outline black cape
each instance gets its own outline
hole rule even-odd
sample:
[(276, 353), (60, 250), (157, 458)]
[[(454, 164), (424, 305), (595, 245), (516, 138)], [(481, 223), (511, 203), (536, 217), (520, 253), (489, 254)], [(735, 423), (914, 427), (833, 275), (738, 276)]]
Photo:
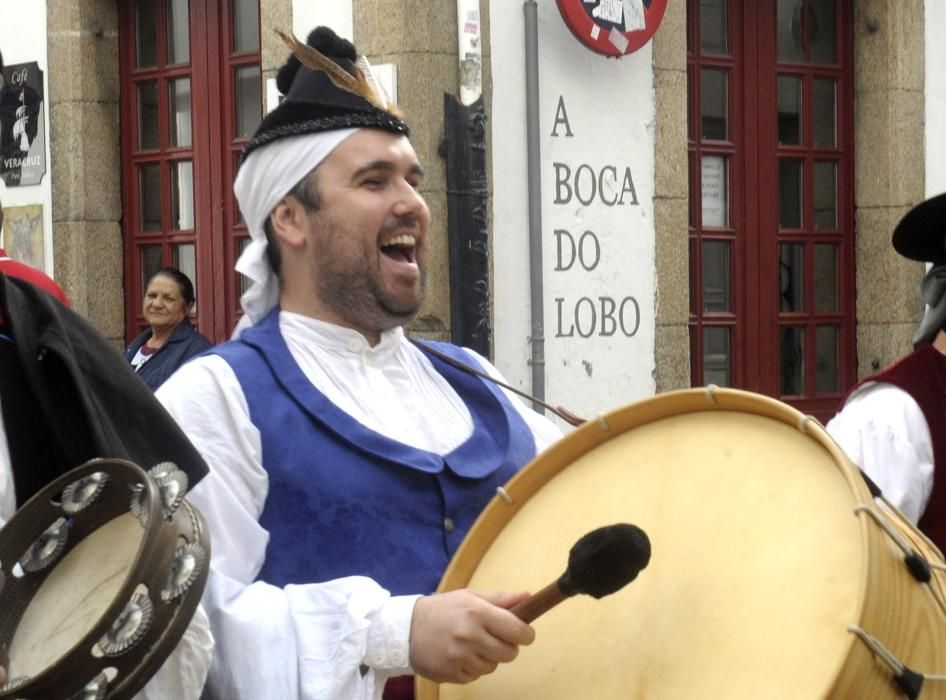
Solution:
[(119, 353), (89, 322), (45, 292), (24, 281), (0, 275), (0, 406), (12, 462), (18, 507), (51, 480), (94, 457), (127, 459), (146, 470), (160, 462), (171, 461), (188, 474), (191, 487), (207, 473), (206, 464), (175, 422)]

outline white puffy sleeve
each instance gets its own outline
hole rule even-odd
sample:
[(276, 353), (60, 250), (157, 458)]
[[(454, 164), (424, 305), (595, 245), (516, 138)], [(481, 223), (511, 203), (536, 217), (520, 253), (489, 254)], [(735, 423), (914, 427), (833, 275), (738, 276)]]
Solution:
[(827, 423), (827, 431), (854, 463), (862, 469), (880, 488), (888, 500), (893, 503), (915, 524), (923, 514), (932, 491), (933, 475), (933, 453), (930, 432), (922, 412), (916, 402), (906, 391), (889, 384), (876, 382), (867, 384), (853, 395), (838, 414)]
[(380, 698), (386, 677), (409, 673), (409, 631), (415, 596), (393, 597), (372, 580), (360, 576), (279, 588), (256, 579), (265, 559), (269, 536), (259, 523), (268, 491), (268, 479), (262, 464), (260, 433), (250, 421), (248, 407), (235, 373), (222, 358), (210, 354), (187, 363), (159, 388), (156, 394), (206, 460), (211, 472), (189, 493), (189, 499), (202, 513), (210, 526), (212, 553), (211, 571), (202, 601), (210, 621), (216, 645), (209, 683), (211, 697), (232, 699), (285, 698), (315, 699), (342, 698)]

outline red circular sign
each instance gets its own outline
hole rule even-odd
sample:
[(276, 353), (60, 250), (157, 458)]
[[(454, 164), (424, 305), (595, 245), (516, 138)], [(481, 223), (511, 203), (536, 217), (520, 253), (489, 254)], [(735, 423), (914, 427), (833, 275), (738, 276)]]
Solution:
[(611, 57), (620, 57), (638, 50), (651, 39), (662, 21), (666, 8), (667, 0), (557, 0), (557, 6), (567, 26), (579, 41), (595, 52)]

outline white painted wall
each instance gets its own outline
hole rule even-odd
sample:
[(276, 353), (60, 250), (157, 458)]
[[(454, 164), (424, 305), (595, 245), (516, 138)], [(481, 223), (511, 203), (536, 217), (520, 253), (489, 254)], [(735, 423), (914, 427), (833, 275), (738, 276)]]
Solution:
[(51, 172), (52, 165), (49, 148), (49, 80), (47, 56), (47, 18), (46, 3), (38, 1), (24, 2), (20, 0), (0, 0), (0, 47), (5, 65), (36, 62), (44, 74), (44, 93), (43, 109), (46, 155), (46, 172), (38, 185), (8, 187), (0, 179), (0, 197), (4, 208), (39, 204), (43, 206), (44, 252), (44, 270), (54, 277), (54, 264), (52, 240)]
[(926, 171), (926, 195), (931, 196), (946, 192), (946, 127), (946, 73), (943, 69), (946, 64), (946, 42), (941, 41), (946, 32), (946, 3), (941, 0), (925, 0), (925, 83), (926, 105), (925, 113)]
[[(559, 14), (555, 3), (541, 1), (538, 5), (541, 121), (544, 308), (547, 401), (587, 416), (652, 395), (655, 391), (655, 237), (653, 216), (655, 112), (651, 44), (621, 59), (609, 59), (588, 50), (572, 36)], [(495, 359), (498, 367), (515, 386), (531, 391), (531, 330), (528, 245), (524, 23), (523, 0), (493, 0), (490, 15), (493, 88), (492, 149), (494, 308)], [(566, 229), (577, 242), (586, 230), (593, 232), (600, 246), (600, 260), (593, 270), (584, 270), (578, 262), (566, 271), (570, 249), (565, 236), (554, 231)], [(601, 297), (612, 299), (618, 309), (623, 302), (627, 313), (639, 307), (639, 324), (631, 337), (601, 319)], [(620, 194), (626, 170), (630, 169), (638, 205), (630, 204), (631, 195), (625, 194), (625, 204), (606, 205), (599, 194), (589, 203), (591, 173), (597, 180), (603, 168), (615, 168), (605, 174), (605, 198), (612, 201)], [(572, 199), (564, 204), (568, 189), (556, 186), (556, 162), (560, 173), (571, 170)], [(562, 122), (552, 131), (561, 98), (572, 134), (569, 138)], [(587, 203), (579, 202), (574, 192), (575, 172), (582, 170), (579, 186)], [(594, 240), (586, 235), (586, 263), (592, 268)], [(636, 319), (625, 312), (626, 330), (634, 330)], [(597, 323), (591, 335), (591, 313), (594, 306)], [(559, 260), (558, 241), (562, 241), (563, 259)]]

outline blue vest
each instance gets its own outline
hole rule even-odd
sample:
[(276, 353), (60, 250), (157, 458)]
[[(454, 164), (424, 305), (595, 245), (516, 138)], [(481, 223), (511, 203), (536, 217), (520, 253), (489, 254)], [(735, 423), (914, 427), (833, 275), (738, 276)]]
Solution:
[[(269, 492), (260, 523), (270, 534), (265, 563), (257, 579), (278, 586), (316, 582), (354, 575), (369, 576), (396, 595), (432, 592), (467, 531), (500, 485), (536, 455), (534, 437), (517, 410), (497, 387), (429, 355), (431, 363), (465, 402), (474, 420), (474, 434), (455, 450), (444, 456), (407, 446), (364, 427), (330, 401), (310, 383), (293, 358), (278, 328), (278, 308), (236, 340), (212, 349), (233, 367), (247, 401), (251, 420), (261, 433), (263, 462), (269, 477)], [(475, 361), (455, 345), (436, 343), (438, 350), (475, 366)]]

